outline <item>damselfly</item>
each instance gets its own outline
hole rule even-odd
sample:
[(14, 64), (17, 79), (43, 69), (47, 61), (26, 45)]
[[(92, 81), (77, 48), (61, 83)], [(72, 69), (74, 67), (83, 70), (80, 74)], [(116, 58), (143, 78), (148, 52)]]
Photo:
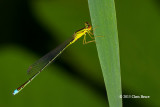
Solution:
[(57, 58), (66, 48), (75, 42), (80, 38), (83, 36), (84, 36), (83, 43), (84, 44), (91, 43), (89, 42), (93, 42), (96, 40), (88, 41), (87, 43), (86, 38), (86, 34), (88, 34), (93, 40), (94, 38), (90, 35), (94, 35), (91, 33), (92, 27), (87, 21), (85, 24), (85, 27), (75, 32), (72, 36), (72, 38), (66, 41), (61, 45), (59, 46), (55, 49), (50, 52), (41, 58), (29, 67), (28, 71), (26, 72), (30, 73), (34, 73), (34, 75), (27, 81), (15, 90), (14, 89), (13, 95), (16, 95), (18, 93), (27, 85), (39, 74), (40, 74), (41, 71)]

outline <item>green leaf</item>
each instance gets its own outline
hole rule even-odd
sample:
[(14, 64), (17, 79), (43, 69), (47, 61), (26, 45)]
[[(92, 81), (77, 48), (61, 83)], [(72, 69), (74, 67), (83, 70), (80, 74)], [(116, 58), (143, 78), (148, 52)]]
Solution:
[[(114, 0), (88, 0), (89, 7), (91, 18), (92, 23), (94, 31), (95, 38), (96, 40), (96, 44), (99, 58), (103, 74), (105, 84), (107, 92), (109, 103), (110, 107), (122, 107), (122, 100), (120, 97), (121, 93), (122, 95), (121, 86), (120, 65), (119, 51), (118, 34), (117, 29), (116, 14)], [(97, 36), (103, 36), (101, 37), (96, 37)]]

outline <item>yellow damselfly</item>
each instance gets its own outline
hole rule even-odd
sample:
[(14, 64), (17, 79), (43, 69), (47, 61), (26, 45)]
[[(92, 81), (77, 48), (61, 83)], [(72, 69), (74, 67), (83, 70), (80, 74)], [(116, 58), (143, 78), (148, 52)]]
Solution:
[(28, 71), (26, 72), (30, 73), (35, 72), (35, 74), (27, 81), (19, 87), (18, 88), (14, 90), (13, 95), (16, 95), (18, 93), (27, 85), (39, 74), (40, 74), (41, 71), (57, 58), (66, 48), (75, 42), (80, 38), (83, 36), (84, 36), (83, 43), (84, 44), (91, 43), (89, 42), (93, 42), (96, 40), (88, 41), (87, 43), (86, 38), (86, 34), (88, 34), (93, 40), (94, 38), (90, 35), (94, 35), (91, 33), (92, 27), (87, 21), (85, 24), (85, 27), (75, 32), (72, 36), (72, 38), (66, 41), (61, 45), (59, 46), (55, 49), (50, 52), (41, 58), (29, 67)]

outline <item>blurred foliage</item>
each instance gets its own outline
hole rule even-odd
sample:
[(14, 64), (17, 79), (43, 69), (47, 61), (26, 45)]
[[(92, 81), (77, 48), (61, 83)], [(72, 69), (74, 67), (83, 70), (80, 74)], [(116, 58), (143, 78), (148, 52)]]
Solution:
[[(68, 107), (73, 106), (86, 107), (91, 106), (96, 107), (107, 106), (106, 92), (105, 91), (104, 84), (100, 67), (95, 46), (95, 44), (82, 45), (82, 39), (78, 41), (67, 49), (56, 61), (47, 68), (28, 86), (16, 96), (12, 96), (13, 90), (23, 83), (26, 79), (26, 71), (29, 65), (31, 64), (50, 50), (62, 43), (74, 33), (77, 30), (84, 26), (84, 22), (88, 21), (90, 22), (87, 0), (34, 0), (30, 1), (26, 0), (1, 0), (0, 7), (1, 7), (0, 28), (1, 29), (0, 33), (1, 37), (0, 42), (0, 63), (1, 67), (0, 78), (1, 90), (0, 105), (2, 107), (17, 106), (45, 106)], [(118, 27), (120, 47), (121, 70), (122, 80), (123, 94), (130, 95), (145, 95), (151, 97), (148, 99), (123, 99), (123, 103), (124, 107), (160, 107), (159, 98), (159, 89), (160, 91), (159, 81), (160, 69), (159, 64), (160, 56), (159, 45), (160, 35), (159, 31), (160, 25), (160, 4), (155, 0), (122, 0), (124, 1), (115, 0), (116, 6)]]
[[(91, 106), (96, 107), (100, 105), (103, 107), (105, 107), (106, 104), (104, 99), (98, 94), (96, 94), (94, 90), (92, 90), (80, 81), (77, 79), (67, 74), (63, 68), (61, 68), (54, 66), (54, 67), (44, 70), (48, 72), (46, 73), (42, 72), (42, 73), (43, 74), (38, 77), (27, 87), (20, 93), (17, 95), (13, 96), (12, 93), (15, 86), (21, 85), (22, 80), (27, 77), (24, 74), (27, 72), (21, 72), (26, 70), (28, 64), (33, 63), (34, 56), (30, 54), (26, 51), (21, 48), (20, 48), (13, 45), (11, 46), (7, 46), (0, 51), (0, 56), (1, 60), (5, 66), (1, 66), (1, 70), (4, 71), (10, 71), (10, 75), (8, 75), (8, 72), (1, 72), (1, 77), (7, 77), (5, 78), (1, 78), (1, 84), (4, 88), (1, 88), (1, 97), (3, 97), (1, 100), (0, 106), (2, 107), (14, 105), (15, 106), (36, 106), (40, 107), (49, 106), (55, 106), (55, 105), (60, 107), (69, 106), (77, 106), (75, 107), (87, 106), (85, 107)], [(63, 73), (61, 72), (59, 71), (63, 71)]]

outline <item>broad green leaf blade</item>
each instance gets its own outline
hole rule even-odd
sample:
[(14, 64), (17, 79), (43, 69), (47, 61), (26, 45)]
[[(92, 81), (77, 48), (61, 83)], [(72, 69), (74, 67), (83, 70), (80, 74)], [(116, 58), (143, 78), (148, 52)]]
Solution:
[(122, 95), (121, 86), (120, 65), (119, 53), (118, 36), (116, 20), (116, 14), (114, 0), (88, 0), (89, 7), (91, 18), (92, 23), (94, 31), (94, 35), (97, 36), (104, 36), (102, 37), (96, 37), (96, 44), (99, 58), (103, 74), (106, 88), (109, 102), (110, 107), (122, 107), (122, 100), (120, 97), (121, 93)]

